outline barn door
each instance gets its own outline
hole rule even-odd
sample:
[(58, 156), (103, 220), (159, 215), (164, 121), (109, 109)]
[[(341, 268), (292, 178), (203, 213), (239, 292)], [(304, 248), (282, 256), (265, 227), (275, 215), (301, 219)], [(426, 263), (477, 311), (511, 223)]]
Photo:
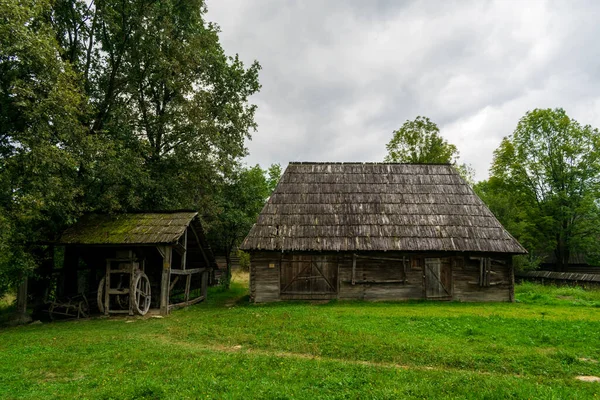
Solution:
[(314, 298), (335, 297), (337, 293), (338, 270), (337, 261), (335, 257), (309, 255), (287, 255), (282, 258), (281, 267), (281, 288), (280, 293), (283, 295), (296, 295), (300, 298), (307, 299)]
[(452, 296), (452, 272), (450, 259), (444, 258), (425, 258), (425, 293), (427, 298), (446, 298)]

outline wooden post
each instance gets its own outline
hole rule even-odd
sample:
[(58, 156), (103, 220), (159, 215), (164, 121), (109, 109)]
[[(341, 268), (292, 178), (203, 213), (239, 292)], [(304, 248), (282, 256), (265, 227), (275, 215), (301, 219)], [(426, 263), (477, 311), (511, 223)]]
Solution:
[(509, 266), (509, 280), (510, 284), (509, 291), (509, 299), (510, 303), (515, 301), (514, 289), (515, 285), (514, 272), (514, 268), (512, 260), (512, 256), (509, 256), (508, 262)]
[(111, 284), (110, 282), (111, 272), (110, 274), (111, 266), (111, 261), (107, 258), (106, 265), (105, 285), (104, 292), (104, 314), (107, 315), (109, 314), (110, 296), (109, 292)]
[(186, 269), (187, 251), (187, 239), (188, 231), (186, 228), (184, 235), (184, 239), (183, 244), (184, 250), (181, 261), (181, 269), (185, 270)]
[(201, 279), (201, 295), (205, 301), (207, 297), (208, 277), (209, 277), (208, 270), (204, 270), (206, 271), (202, 272)]
[(19, 285), (17, 295), (17, 306), (16, 310), (15, 315), (11, 323), (18, 324), (23, 324), (31, 322), (31, 318), (27, 312), (27, 303), (28, 285), (28, 281), (27, 277), (23, 276), (23, 282)]
[(189, 301), (190, 293), (191, 279), (192, 275), (190, 274), (188, 274), (186, 278), (186, 283), (184, 297), (184, 301), (187, 302)]
[(167, 315), (169, 312), (169, 295), (170, 275), (172, 256), (172, 246), (163, 246), (160, 252), (163, 254), (163, 263), (161, 283), (160, 304), (160, 311), (161, 315)]

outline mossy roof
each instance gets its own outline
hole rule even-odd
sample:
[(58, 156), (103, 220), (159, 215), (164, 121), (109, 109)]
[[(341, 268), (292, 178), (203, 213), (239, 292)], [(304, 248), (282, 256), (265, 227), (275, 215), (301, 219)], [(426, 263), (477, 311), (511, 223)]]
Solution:
[(60, 242), (66, 244), (105, 245), (134, 244), (166, 244), (175, 243), (183, 234), (193, 219), (197, 216), (197, 212), (188, 211), (180, 212), (162, 212), (115, 214), (111, 215), (105, 214), (90, 214), (82, 216), (77, 223), (66, 230), (61, 237)]

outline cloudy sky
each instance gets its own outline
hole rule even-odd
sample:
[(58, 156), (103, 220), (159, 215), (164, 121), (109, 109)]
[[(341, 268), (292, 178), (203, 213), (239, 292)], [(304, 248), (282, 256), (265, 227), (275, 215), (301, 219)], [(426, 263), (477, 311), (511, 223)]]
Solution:
[(262, 66), (260, 79), (263, 90), (252, 101), (259, 106), (256, 118), (259, 126), (248, 146), (250, 153), (246, 162), (265, 167), (272, 163), (286, 165), (288, 161), (382, 161), (386, 153), (385, 145), (404, 121), (423, 115), (437, 123), (443, 136), (460, 150), (461, 160), (475, 167), (477, 179), (486, 179), (494, 150), (502, 138), (513, 131), (520, 117), (533, 108), (563, 107), (579, 123), (600, 126), (600, 1), (484, 1), (306, 0), (207, 0), (208, 19), (221, 25), (221, 41), (228, 54), (238, 53), (247, 64), (257, 59)]

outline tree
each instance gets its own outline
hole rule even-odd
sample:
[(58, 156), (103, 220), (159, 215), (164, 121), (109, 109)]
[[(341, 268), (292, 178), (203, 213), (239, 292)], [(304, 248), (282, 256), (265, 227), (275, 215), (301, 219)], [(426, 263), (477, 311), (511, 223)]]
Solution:
[(235, 177), (222, 187), (218, 197), (220, 212), (217, 219), (210, 225), (209, 234), (209, 239), (217, 249), (225, 254), (227, 266), (227, 272), (224, 284), (229, 287), (231, 272), (231, 253), (241, 242), (248, 233), (255, 222), (267, 199), (278, 182), (282, 170), (278, 164), (274, 164), (266, 171), (262, 170), (259, 165), (249, 168), (240, 168), (236, 173)]
[(241, 158), (247, 153), (245, 141), (256, 126), (254, 119), (255, 107), (248, 98), (259, 90), (258, 75), (260, 67), (256, 62), (246, 69), (237, 56), (227, 57), (218, 41), (219, 27), (205, 20), (206, 8), (203, 0), (177, 1), (125, 0), (53, 0), (0, 2), (0, 103), (0, 225), (3, 229), (0, 246), (5, 251), (0, 257), (0, 290), (18, 282), (18, 271), (30, 271), (35, 264), (52, 259), (51, 247), (38, 245), (56, 240), (64, 229), (83, 213), (91, 211), (107, 212), (185, 208), (201, 209), (207, 218), (214, 218), (218, 210), (216, 196), (235, 178)]
[(78, 199), (81, 193), (76, 181), (80, 162), (87, 152), (80, 120), (86, 109), (85, 99), (80, 90), (76, 72), (60, 58), (60, 49), (49, 21), (50, 2), (42, 1), (0, 2), (0, 46), (0, 223), (2, 230), (0, 237), (0, 295), (10, 286), (14, 285), (33, 269), (44, 246), (35, 244), (54, 237), (64, 225), (72, 220), (82, 211)]
[(597, 252), (600, 233), (600, 212), (598, 200), (600, 196), (600, 133), (589, 125), (583, 126), (571, 118), (561, 109), (536, 109), (527, 113), (519, 122), (513, 134), (505, 138), (494, 154), (490, 180), (496, 181), (504, 196), (510, 200), (510, 207), (518, 206), (522, 214), (518, 219), (523, 226), (517, 235), (527, 237), (532, 250), (537, 251), (552, 250), (556, 257), (559, 269), (564, 270), (572, 253), (576, 251)]
[(383, 161), (387, 162), (425, 164), (427, 163), (438, 164), (452, 164), (461, 176), (469, 185), (473, 186), (475, 171), (468, 163), (458, 164), (459, 152), (455, 145), (451, 144), (441, 137), (438, 126), (427, 117), (417, 116), (414, 121), (407, 120), (398, 131), (394, 131), (392, 139), (386, 146), (388, 153)]
[(456, 162), (459, 154), (455, 145), (449, 143), (440, 136), (440, 131), (436, 124), (426, 117), (419, 116), (413, 121), (407, 120), (400, 129), (393, 132), (393, 137), (386, 146), (388, 153), (385, 158), (385, 162), (410, 163), (443, 163), (448, 164)]

